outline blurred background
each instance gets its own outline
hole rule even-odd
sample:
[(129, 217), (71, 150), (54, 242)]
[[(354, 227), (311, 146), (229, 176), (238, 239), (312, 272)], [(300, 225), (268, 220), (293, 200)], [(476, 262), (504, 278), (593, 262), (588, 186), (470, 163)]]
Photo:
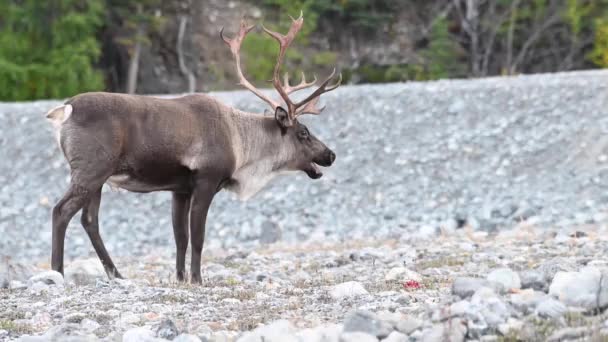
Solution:
[[(236, 1), (212, 0), (1, 0), (0, 5), (0, 101), (13, 101), (69, 97), (81, 92), (95, 90), (149, 94), (177, 93), (234, 89), (236, 85), (232, 59), (219, 37), (219, 30), (223, 25), (228, 34), (234, 34), (242, 17), (275, 30), (286, 30), (290, 22), (288, 15), (296, 17), (303, 9), (305, 21), (304, 28), (289, 53), (286, 69), (299, 76), (301, 71), (323, 75), (336, 65), (348, 84), (473, 77), (600, 68), (608, 66), (608, 1), (604, 0), (340, 0), (248, 0)], [(242, 51), (246, 75), (258, 85), (268, 85), (277, 50), (275, 41), (266, 36), (259, 26), (245, 41)]]
[[(396, 0), (244, 0), (240, 1), (208, 0), (0, 0), (0, 122), (0, 254), (47, 260), (50, 249), (52, 208), (68, 188), (70, 170), (43, 115), (66, 98), (85, 91), (102, 90), (172, 97), (191, 92), (206, 92), (228, 105), (254, 113), (263, 113), (267, 106), (247, 90), (238, 90), (233, 58), (218, 34), (223, 26), (228, 37), (235, 35), (242, 17), (258, 27), (247, 36), (241, 51), (245, 75), (259, 87), (268, 88), (277, 53), (277, 43), (263, 32), (260, 25), (286, 33), (293, 18), (304, 12), (304, 26), (288, 53), (285, 68), (297, 83), (301, 71), (324, 78), (335, 65), (346, 83), (320, 99), (327, 108), (320, 117), (308, 115), (300, 119), (339, 156), (321, 179), (313, 182), (302, 173), (278, 178), (248, 202), (239, 202), (228, 192), (219, 193), (211, 206), (205, 247), (249, 247), (273, 242), (332, 241), (433, 236), (463, 228), (495, 232), (523, 224), (549, 228), (580, 229), (584, 225), (608, 223), (608, 70), (598, 70), (608, 66), (608, 0), (430, 0), (426, 1)], [(157, 248), (159, 253), (174, 253), (171, 225), (171, 194), (164, 192), (149, 194), (115, 192), (105, 186), (100, 215), (102, 235), (113, 255), (147, 255)], [(66, 243), (66, 258), (95, 254), (77, 216), (71, 221)]]

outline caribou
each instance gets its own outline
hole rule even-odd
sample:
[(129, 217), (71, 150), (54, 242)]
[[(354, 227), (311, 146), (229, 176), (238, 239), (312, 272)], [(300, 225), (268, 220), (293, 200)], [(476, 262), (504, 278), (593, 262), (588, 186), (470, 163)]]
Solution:
[(215, 195), (223, 189), (236, 193), (239, 198), (246, 200), (263, 188), (275, 176), (289, 171), (303, 172), (313, 180), (322, 177), (321, 167), (331, 167), (336, 157), (335, 153), (316, 137), (297, 118), (305, 114), (319, 115), (325, 107), (319, 107), (319, 96), (335, 89), (342, 83), (341, 73), (335, 83), (335, 70), (309, 95), (297, 102), (288, 96), (297, 91), (315, 86), (318, 79), (307, 82), (303, 74), (300, 84), (290, 85), (287, 71), (281, 81), (280, 74), (286, 51), (303, 25), (302, 12), (297, 19), (291, 18), (291, 27), (285, 35), (262, 27), (265, 32), (279, 43), (278, 56), (273, 71), (272, 84), (282, 100), (272, 99), (251, 84), (244, 76), (240, 61), (240, 50), (242, 42), (255, 25), (248, 26), (242, 19), (237, 35), (231, 39), (224, 37), (223, 26), (218, 33), (234, 57), (239, 83), (269, 105), (275, 115), (246, 112), (222, 103), (210, 95), (197, 93), (174, 98), (165, 98), (104, 92), (90, 92), (78, 94), (46, 113), (46, 117), (52, 124), (59, 147), (69, 165), (71, 178), (68, 189), (52, 210), (52, 239), (51, 268), (62, 274), (64, 269), (64, 243), (67, 226), (75, 214), (81, 210), (81, 222), (109, 278), (122, 278), (106, 249), (99, 232), (98, 216), (103, 184), (139, 193), (167, 191), (172, 192), (172, 223), (176, 248), (176, 280), (186, 282), (185, 259), (189, 241), (191, 249), (190, 282), (201, 283), (201, 256), (205, 235), (205, 225), (209, 207)]

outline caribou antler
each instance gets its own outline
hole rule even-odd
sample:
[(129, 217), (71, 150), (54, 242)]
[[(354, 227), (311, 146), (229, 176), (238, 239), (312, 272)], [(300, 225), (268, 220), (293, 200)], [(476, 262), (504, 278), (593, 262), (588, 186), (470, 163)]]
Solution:
[(245, 37), (255, 26), (253, 25), (247, 26), (244, 20), (242, 20), (240, 26), (237, 36), (232, 39), (228, 39), (224, 37), (223, 32), (223, 26), (220, 31), (220, 36), (225, 43), (229, 46), (232, 53), (235, 59), (236, 63), (236, 69), (239, 79), (239, 84), (243, 86), (252, 92), (261, 99), (269, 104), (274, 111), (280, 105), (265, 95), (255, 87), (244, 77), (240, 64), (240, 58), (239, 54), (241, 45)]
[[(274, 69), (272, 82), (274, 87), (277, 91), (285, 103), (290, 121), (294, 120), (299, 116), (303, 114), (320, 114), (325, 107), (317, 107), (320, 95), (333, 90), (340, 86), (342, 79), (342, 75), (340, 74), (337, 82), (328, 87), (329, 82), (335, 75), (335, 67), (330, 75), (321, 84), (315, 91), (303, 100), (295, 103), (290, 99), (288, 95), (299, 90), (311, 87), (318, 81), (315, 75), (313, 82), (307, 82), (304, 73), (302, 73), (302, 80), (298, 85), (292, 86), (289, 83), (288, 73), (285, 73), (282, 85), (279, 75), (287, 49), (293, 41), (303, 25), (303, 13), (301, 12), (297, 20), (290, 16), (292, 23), (288, 33), (285, 35), (267, 29), (262, 25), (263, 30), (272, 37), (279, 42), (279, 54)], [(242, 73), (239, 54), (241, 44), (247, 33), (253, 29), (253, 26), (247, 26), (242, 20), (239, 34), (233, 40), (225, 39), (222, 33), (223, 29), (219, 32), (222, 38), (230, 48), (236, 60), (237, 72), (240, 80), (240, 84), (244, 86), (270, 105), (275, 111), (279, 104), (268, 98), (246, 80)]]

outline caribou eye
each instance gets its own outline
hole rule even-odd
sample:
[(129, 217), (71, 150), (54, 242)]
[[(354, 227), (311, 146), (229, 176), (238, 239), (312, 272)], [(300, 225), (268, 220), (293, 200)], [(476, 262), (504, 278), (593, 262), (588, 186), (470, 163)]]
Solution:
[(298, 132), (298, 138), (304, 140), (304, 139), (308, 139), (309, 137), (309, 132), (306, 130), (300, 130), (302, 131)]

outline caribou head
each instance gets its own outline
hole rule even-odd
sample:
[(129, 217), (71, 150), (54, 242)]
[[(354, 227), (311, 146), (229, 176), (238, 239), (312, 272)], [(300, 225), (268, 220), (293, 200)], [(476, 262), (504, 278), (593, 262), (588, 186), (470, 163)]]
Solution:
[(307, 127), (298, 121), (298, 117), (304, 114), (318, 115), (326, 108), (318, 106), (320, 96), (324, 93), (334, 90), (340, 85), (342, 78), (341, 73), (334, 85), (328, 85), (335, 75), (335, 69), (321, 84), (315, 91), (300, 101), (294, 101), (289, 97), (291, 93), (314, 86), (317, 81), (316, 75), (312, 81), (307, 82), (303, 71), (301, 77), (301, 82), (295, 86), (290, 85), (288, 71), (284, 75), (282, 82), (280, 78), (280, 73), (287, 49), (303, 26), (302, 12), (297, 19), (292, 19), (291, 27), (286, 35), (269, 30), (262, 26), (264, 31), (279, 43), (279, 52), (273, 73), (272, 84), (282, 99), (283, 104), (268, 97), (250, 83), (243, 74), (240, 61), (240, 50), (242, 43), (247, 35), (255, 26), (249, 26), (242, 20), (237, 35), (232, 39), (226, 38), (223, 33), (223, 27), (220, 31), (220, 36), (230, 49), (235, 59), (236, 65), (236, 71), (239, 78), (239, 84), (249, 90), (269, 105), (274, 112), (274, 117), (282, 133), (294, 148), (293, 159), (288, 161), (285, 166), (290, 170), (303, 170), (311, 179), (317, 179), (323, 176), (317, 165), (326, 167), (331, 166), (336, 157), (335, 153), (311, 133)]

